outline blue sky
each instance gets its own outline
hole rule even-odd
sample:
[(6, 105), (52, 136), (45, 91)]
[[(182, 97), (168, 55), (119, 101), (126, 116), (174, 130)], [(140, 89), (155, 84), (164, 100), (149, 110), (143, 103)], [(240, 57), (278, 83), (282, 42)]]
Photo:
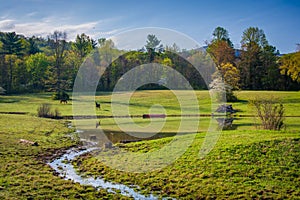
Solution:
[(108, 1), (75, 0), (71, 1), (55, 0), (0, 0), (0, 31), (14, 31), (27, 36), (36, 35), (40, 35), (45, 37), (55, 30), (66, 31), (70, 40), (73, 40), (77, 34), (83, 32), (97, 39), (101, 37), (110, 37), (121, 32), (137, 28), (148, 27), (158, 27), (172, 29), (183, 33), (189, 36), (195, 40), (201, 45), (210, 40), (213, 31), (217, 26), (221, 26), (227, 29), (236, 48), (240, 48), (240, 42), (243, 31), (250, 26), (258, 27), (264, 30), (270, 44), (275, 46), (282, 53), (294, 52), (296, 48), (296, 43), (300, 43), (300, 1), (296, 0), (273, 0), (231, 1), (217, 0), (203, 1), (199, 0), (191, 1), (186, 0), (182, 1), (169, 0), (153, 1), (130, 0), (124, 1)]

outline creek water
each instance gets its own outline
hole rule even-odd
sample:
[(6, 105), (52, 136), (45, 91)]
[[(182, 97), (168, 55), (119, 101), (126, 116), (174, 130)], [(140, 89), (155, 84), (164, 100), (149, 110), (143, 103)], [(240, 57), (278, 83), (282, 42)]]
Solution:
[(99, 147), (94, 147), (92, 146), (85, 149), (79, 150), (75, 148), (70, 149), (64, 154), (60, 157), (48, 163), (58, 174), (66, 180), (71, 180), (75, 182), (79, 183), (83, 185), (88, 185), (92, 186), (96, 188), (101, 188), (106, 189), (108, 192), (115, 193), (117, 192), (114, 190), (119, 190), (122, 195), (132, 197), (135, 199), (146, 199), (151, 200), (158, 198), (151, 194), (147, 196), (141, 194), (135, 191), (133, 187), (137, 188), (137, 186), (131, 187), (121, 184), (106, 181), (99, 177), (93, 178), (95, 177), (88, 177), (82, 176), (76, 172), (76, 170), (72, 164), (72, 161), (77, 157), (82, 155), (99, 149)]

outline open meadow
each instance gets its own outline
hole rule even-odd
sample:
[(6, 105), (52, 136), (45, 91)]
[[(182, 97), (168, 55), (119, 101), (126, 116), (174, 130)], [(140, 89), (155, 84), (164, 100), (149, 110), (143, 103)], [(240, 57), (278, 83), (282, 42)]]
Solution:
[[(73, 163), (78, 172), (86, 176), (101, 177), (105, 180), (126, 185), (137, 185), (136, 190), (143, 194), (153, 194), (159, 198), (168, 197), (179, 199), (202, 199), (206, 198), (221, 199), (259, 198), (284, 199), (295, 199), (300, 197), (300, 92), (244, 91), (237, 92), (238, 102), (231, 103), (238, 112), (233, 114), (234, 120), (229, 130), (223, 130), (213, 150), (203, 158), (199, 158), (199, 151), (205, 139), (207, 129), (211, 120), (216, 120), (208, 115), (212, 114), (210, 97), (208, 91), (196, 91), (200, 113), (208, 116), (197, 118), (192, 116), (180, 117), (182, 113), (180, 105), (175, 95), (170, 91), (137, 91), (131, 96), (129, 105), (130, 115), (135, 116), (132, 121), (125, 117), (122, 122), (125, 127), (134, 132), (134, 128), (130, 129), (135, 124), (144, 127), (150, 124), (151, 120), (140, 118), (144, 114), (150, 113), (151, 108), (154, 113), (162, 111), (160, 106), (152, 107), (159, 104), (164, 107), (165, 114), (170, 117), (163, 119), (153, 119), (153, 123), (164, 122), (158, 138), (123, 144), (119, 143), (123, 138), (123, 133), (115, 119), (111, 118), (112, 114), (111, 93), (97, 93), (95, 100), (101, 104), (101, 109), (94, 108), (94, 113), (99, 117), (100, 125), (98, 129), (88, 127), (90, 123), (96, 119), (88, 119), (78, 120), (84, 133), (74, 133), (74, 128), (68, 128), (67, 124), (72, 122), (73, 126), (78, 122), (67, 119), (54, 120), (36, 117), (38, 107), (44, 103), (50, 104), (53, 109), (57, 108), (63, 117), (73, 116), (72, 101), (62, 105), (59, 101), (51, 100), (51, 93), (19, 95), (6, 95), (0, 96), (0, 150), (1, 157), (0, 164), (0, 199), (23, 199), (60, 198), (73, 199), (77, 198), (90, 199), (106, 198), (111, 199), (127, 198), (118, 191), (114, 194), (103, 189), (97, 190), (90, 186), (86, 186), (58, 177), (46, 163), (52, 158), (58, 155), (59, 149), (65, 149), (80, 145), (79, 136), (83, 137), (91, 131), (93, 135), (97, 134), (95, 130), (103, 130), (107, 137), (123, 151), (142, 153), (152, 152), (171, 142), (178, 129), (180, 123), (193, 124), (195, 120), (199, 120), (197, 131), (183, 130), (182, 139), (194, 134), (195, 138), (182, 156), (168, 166), (158, 170), (141, 173), (136, 173), (121, 171), (108, 167), (96, 156), (89, 154), (77, 158)], [(253, 108), (247, 103), (252, 99), (257, 97), (262, 98), (277, 98), (285, 107), (285, 128), (280, 131), (260, 130), (259, 122), (253, 119)], [(38, 146), (20, 144), (19, 139), (24, 139), (37, 142)], [(196, 114), (195, 108), (186, 106), (185, 113)], [(139, 133), (146, 136), (151, 133)], [(13, 111), (20, 114), (11, 114)], [(121, 139), (115, 138), (117, 134)]]

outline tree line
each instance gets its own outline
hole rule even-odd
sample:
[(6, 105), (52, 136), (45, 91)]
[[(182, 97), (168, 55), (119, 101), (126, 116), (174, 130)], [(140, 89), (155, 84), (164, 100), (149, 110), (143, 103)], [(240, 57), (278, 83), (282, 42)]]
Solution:
[[(281, 56), (274, 46), (269, 44), (263, 31), (256, 27), (250, 27), (243, 32), (241, 43), (241, 49), (234, 49), (227, 30), (219, 26), (212, 32), (213, 39), (207, 43), (206, 53), (201, 50), (189, 50), (181, 49), (175, 43), (171, 46), (164, 46), (155, 35), (148, 35), (146, 45), (140, 49), (128, 52), (116, 48), (113, 42), (104, 38), (95, 40), (83, 33), (76, 36), (75, 41), (67, 41), (67, 36), (65, 32), (56, 31), (45, 38), (36, 36), (28, 37), (11, 32), (0, 32), (0, 87), (5, 89), (7, 93), (37, 92), (46, 91), (71, 91), (79, 68), (83, 61), (88, 58), (91, 52), (94, 52), (93, 65), (100, 66), (109, 60), (103, 52), (107, 52), (111, 55), (121, 55), (113, 61), (105, 71), (98, 84), (98, 90), (111, 91), (121, 76), (134, 67), (149, 63), (160, 63), (171, 67), (181, 73), (190, 83), (194, 89), (208, 89), (205, 81), (215, 79), (210, 75), (214, 73), (213, 65), (217, 67), (219, 73), (226, 84), (230, 86), (231, 90), (245, 89), (250, 90), (300, 90), (299, 59), (299, 51)], [(163, 89), (163, 84), (147, 84), (140, 89)], [(166, 72), (158, 71), (146, 76), (153, 76), (157, 73), (163, 81)], [(205, 63), (197, 67), (204, 72), (200, 75), (192, 65), (194, 63)], [(212, 60), (208, 58), (207, 51)], [(179, 84), (175, 87), (181, 88)]]

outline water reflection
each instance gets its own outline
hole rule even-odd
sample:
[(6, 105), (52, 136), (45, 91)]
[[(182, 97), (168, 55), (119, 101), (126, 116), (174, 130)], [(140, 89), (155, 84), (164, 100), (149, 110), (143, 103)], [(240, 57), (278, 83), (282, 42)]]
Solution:
[(231, 116), (226, 116), (228, 117), (216, 118), (215, 119), (218, 123), (220, 129), (225, 130), (235, 130), (237, 129), (237, 125), (235, 125), (234, 126), (233, 121), (236, 119)]
[[(97, 120), (92, 124), (96, 124), (96, 127), (89, 128), (88, 126), (85, 127), (83, 126), (79, 134), (80, 138), (84, 141), (97, 143), (102, 146), (109, 142), (113, 143), (126, 143), (139, 141), (144, 140), (150, 140), (163, 138), (168, 137), (174, 137), (178, 133), (179, 129), (178, 129), (181, 123), (189, 124), (200, 119), (195, 117), (186, 117), (182, 118), (172, 117), (168, 117), (166, 122), (162, 130), (158, 133), (153, 132), (150, 130), (143, 132), (139, 132), (133, 128), (130, 129), (132, 123), (136, 123), (143, 128), (149, 124), (149, 120), (141, 119), (137, 119), (133, 122), (128, 121), (124, 120), (123, 126), (125, 123), (128, 127), (128, 131), (123, 131), (118, 128), (118, 124), (112, 119), (101, 119), (101, 121)], [(230, 115), (225, 116), (201, 117), (199, 123), (198, 132), (206, 132), (210, 124), (211, 120), (216, 120), (219, 125), (219, 128), (223, 130), (235, 130), (239, 126), (244, 124), (244, 120), (234, 123), (237, 119)], [(195, 131), (185, 129), (183, 134), (195, 133)], [(153, 123), (157, 123), (154, 120)]]
[[(143, 140), (150, 140), (162, 138), (175, 136), (177, 134), (175, 133), (158, 133), (154, 135), (152, 134), (154, 133), (135, 133), (135, 135), (141, 135), (141, 137), (135, 137), (126, 133), (121, 131), (105, 130), (104, 129), (102, 133), (97, 130), (85, 130), (80, 133), (80, 138), (84, 141), (88, 141), (95, 142), (99, 143), (100, 146), (105, 144), (109, 142), (116, 143), (126, 143), (135, 142)], [(145, 137), (148, 135), (153, 135), (150, 137)]]

